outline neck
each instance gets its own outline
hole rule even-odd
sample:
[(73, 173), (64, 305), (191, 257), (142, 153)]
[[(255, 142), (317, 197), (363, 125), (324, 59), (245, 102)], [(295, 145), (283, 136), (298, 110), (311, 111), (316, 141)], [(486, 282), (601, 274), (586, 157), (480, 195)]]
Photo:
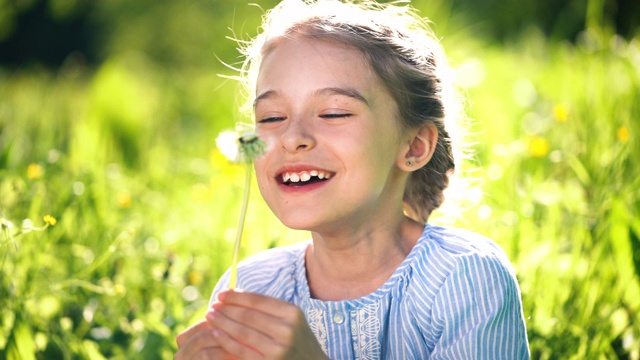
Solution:
[(393, 221), (378, 223), (375, 227), (356, 230), (342, 236), (313, 233), (313, 245), (307, 252), (306, 257), (307, 277), (312, 297), (323, 300), (329, 300), (333, 301), (358, 298), (373, 292), (386, 282), (410, 252), (420, 236), (424, 228), (423, 224), (418, 223), (403, 216)]

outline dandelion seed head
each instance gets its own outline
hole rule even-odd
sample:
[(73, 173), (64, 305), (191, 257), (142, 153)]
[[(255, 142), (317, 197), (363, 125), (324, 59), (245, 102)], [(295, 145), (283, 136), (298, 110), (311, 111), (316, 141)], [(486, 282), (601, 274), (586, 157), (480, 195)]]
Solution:
[(257, 134), (250, 132), (246, 133), (239, 137), (240, 148), (244, 162), (253, 162), (259, 157), (263, 155), (265, 151), (266, 145), (263, 141), (258, 138)]
[(216, 146), (220, 151), (229, 161), (234, 162), (239, 162), (239, 145), (238, 141), (239, 135), (237, 132), (231, 131), (222, 131), (216, 139)]
[(242, 162), (250, 163), (265, 153), (266, 146), (262, 139), (261, 141), (255, 132), (247, 132), (242, 134), (242, 135), (234, 131), (222, 131), (216, 140), (216, 144), (221, 153), (230, 161), (235, 163)]
[(35, 230), (35, 227), (32, 220), (27, 218), (23, 220), (21, 226), (23, 233), (27, 233), (33, 230)]
[(5, 230), (9, 230), (13, 228), (14, 226), (12, 222), (5, 218), (0, 218), (0, 229), (4, 231)]

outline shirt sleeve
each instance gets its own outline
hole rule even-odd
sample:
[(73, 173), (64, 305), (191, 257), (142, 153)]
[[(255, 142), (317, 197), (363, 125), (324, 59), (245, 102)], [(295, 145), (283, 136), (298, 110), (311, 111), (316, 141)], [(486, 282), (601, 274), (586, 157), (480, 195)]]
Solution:
[(506, 261), (495, 255), (480, 254), (474, 253), (458, 257), (456, 266), (445, 281), (435, 299), (432, 320), (439, 337), (431, 355), (431, 359), (529, 359), (530, 357), (519, 288), (515, 277)]
[[(294, 245), (266, 250), (250, 257), (239, 262), (237, 272), (237, 279), (236, 288), (269, 296), (286, 301), (290, 301), (294, 291), (296, 264), (303, 256), (308, 242), (303, 242)], [(229, 288), (230, 278), (230, 270), (227, 270), (220, 279), (214, 288), (210, 300), (210, 304), (214, 302), (218, 293)]]
[(229, 288), (230, 276), (230, 270), (227, 270), (222, 276), (217, 283), (214, 288), (211, 295), (209, 303), (210, 307), (216, 300), (217, 294), (223, 290), (224, 290)]

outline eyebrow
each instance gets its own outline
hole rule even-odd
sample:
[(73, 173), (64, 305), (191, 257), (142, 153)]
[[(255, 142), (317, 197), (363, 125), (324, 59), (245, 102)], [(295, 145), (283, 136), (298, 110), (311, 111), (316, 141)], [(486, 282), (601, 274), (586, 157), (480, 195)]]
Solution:
[(355, 89), (351, 88), (331, 87), (323, 88), (316, 91), (314, 93), (315, 96), (323, 95), (324, 96), (337, 95), (346, 96), (354, 99), (363, 103), (368, 106), (369, 104), (363, 95)]
[(279, 92), (274, 90), (269, 90), (267, 91), (262, 93), (255, 98), (253, 102), (253, 108), (255, 109), (257, 105), (260, 101), (279, 96)]
[[(369, 103), (366, 99), (360, 92), (355, 89), (351, 88), (333, 87), (328, 87), (314, 91), (313, 96), (327, 96), (336, 95), (345, 96), (356, 100), (363, 103), (369, 107)], [(269, 99), (275, 97), (281, 96), (280, 92), (275, 90), (268, 90), (258, 95), (255, 99), (253, 103), (254, 110), (260, 101)]]

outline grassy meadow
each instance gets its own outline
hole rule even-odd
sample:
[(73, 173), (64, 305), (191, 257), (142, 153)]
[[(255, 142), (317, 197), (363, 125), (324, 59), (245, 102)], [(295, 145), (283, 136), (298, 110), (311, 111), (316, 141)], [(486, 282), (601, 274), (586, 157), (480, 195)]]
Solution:
[[(0, 359), (171, 359), (176, 348), (175, 335), (204, 315), (212, 286), (230, 263), (244, 176), (243, 168), (229, 163), (215, 147), (216, 135), (239, 120), (236, 83), (216, 74), (232, 74), (221, 67), (191, 66), (168, 67), (142, 52), (116, 51), (96, 68), (88, 68), (71, 58), (56, 71), (33, 65), (16, 70), (0, 69)], [(470, 31), (442, 38), (457, 68), (466, 94), (474, 156), (462, 176), (473, 177), (478, 187), (465, 196), (464, 209), (451, 220), (443, 211), (434, 220), (468, 228), (496, 240), (507, 252), (519, 277), (532, 355), (536, 359), (640, 359), (640, 131), (640, 38), (624, 39), (591, 22), (575, 43), (552, 41), (533, 28), (514, 41), (499, 45), (471, 38)], [(306, 238), (308, 234), (284, 229), (263, 204), (254, 184), (243, 245), (243, 255)]]

